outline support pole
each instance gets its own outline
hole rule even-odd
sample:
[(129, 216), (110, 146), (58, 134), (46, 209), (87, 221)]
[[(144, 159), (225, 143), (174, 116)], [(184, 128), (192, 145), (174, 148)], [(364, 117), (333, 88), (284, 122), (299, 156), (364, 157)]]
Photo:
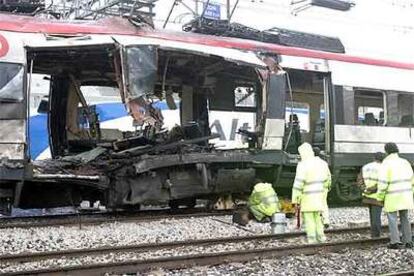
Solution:
[(231, 17), (231, 13), (230, 9), (231, 9), (230, 5), (230, 3), (231, 5), (230, 0), (227, 0), (227, 9), (226, 7), (227, 15), (227, 19), (229, 22)]

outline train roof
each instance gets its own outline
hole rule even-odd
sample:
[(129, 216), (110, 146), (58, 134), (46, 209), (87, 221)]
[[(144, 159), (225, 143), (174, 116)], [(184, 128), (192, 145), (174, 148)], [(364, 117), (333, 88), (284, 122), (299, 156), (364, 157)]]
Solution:
[(156, 30), (145, 27), (137, 27), (125, 19), (113, 17), (103, 19), (96, 21), (57, 21), (28, 16), (4, 14), (0, 14), (0, 30), (13, 32), (30, 33), (43, 33), (53, 35), (78, 35), (82, 34), (123, 35), (139, 36), (195, 44), (259, 52), (270, 52), (283, 55), (300, 57), (324, 59), (337, 61), (403, 69), (414, 70), (414, 63), (403, 62), (370, 58), (337, 53), (333, 53), (267, 43), (244, 39), (214, 36), (191, 33)]

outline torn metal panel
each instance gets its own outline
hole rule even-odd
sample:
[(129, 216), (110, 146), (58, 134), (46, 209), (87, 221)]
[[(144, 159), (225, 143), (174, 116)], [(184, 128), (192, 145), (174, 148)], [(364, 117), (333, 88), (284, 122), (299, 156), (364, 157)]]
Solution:
[(134, 47), (128, 47), (126, 50), (126, 61), (125, 59), (127, 70), (127, 84), (130, 99), (137, 99), (145, 95), (149, 94), (153, 94), (156, 80), (157, 76), (157, 52), (156, 48), (150, 45), (141, 45)]
[(149, 156), (142, 160), (138, 162), (134, 165), (137, 174), (138, 174), (154, 169), (165, 167), (175, 166), (180, 165), (200, 163), (209, 163), (220, 162), (224, 163), (245, 162), (254, 162), (254, 155), (247, 151), (221, 151), (223, 152), (201, 153), (193, 153), (182, 155), (175, 154), (171, 155)]
[(208, 46), (204, 45), (181, 42), (175, 41), (152, 38), (141, 37), (123, 36), (112, 36), (116, 41), (123, 46), (146, 45), (152, 45), (160, 47), (162, 49), (176, 51), (184, 51), (200, 55), (211, 55), (221, 57), (226, 60), (240, 64), (248, 65), (257, 67), (262, 68), (266, 68), (266, 64), (253, 52), (243, 51), (235, 49)]
[(26, 124), (25, 120), (0, 120), (0, 133), (0, 143), (25, 143), (26, 139)]
[(38, 34), (36, 39), (30, 40), (25, 41), (25, 46), (36, 49), (41, 48), (65, 48), (77, 46), (92, 46), (97, 45), (106, 46), (112, 45), (115, 43), (110, 36), (106, 35), (81, 35), (83, 34), (75, 35), (69, 35), (65, 36), (61, 35), (56, 36), (52, 35), (44, 35)]
[(70, 156), (66, 156), (61, 159), (64, 161), (66, 161), (76, 163), (88, 163), (94, 160), (100, 156), (107, 152), (107, 149), (101, 147), (97, 147), (91, 150), (76, 155)]

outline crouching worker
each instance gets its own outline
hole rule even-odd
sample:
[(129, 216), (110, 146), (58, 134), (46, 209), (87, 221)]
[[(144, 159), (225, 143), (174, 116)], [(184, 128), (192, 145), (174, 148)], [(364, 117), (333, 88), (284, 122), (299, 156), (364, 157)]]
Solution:
[(292, 192), (292, 203), (300, 206), (300, 210), (304, 219), (305, 229), (307, 236), (308, 243), (325, 242), (324, 227), (321, 215), (327, 208), (326, 195), (331, 183), (331, 175), (327, 163), (315, 157), (311, 145), (307, 143), (304, 143), (298, 148), (301, 159), (297, 166), (296, 174)]
[(254, 186), (254, 188), (248, 200), (248, 210), (240, 211), (233, 215), (233, 222), (243, 225), (248, 224), (249, 220), (253, 218), (260, 222), (271, 222), (271, 217), (274, 213), (279, 212), (279, 203), (277, 195), (270, 183), (259, 183)]
[(257, 221), (262, 222), (270, 222), (271, 218), (274, 213), (279, 212), (279, 203), (277, 195), (270, 183), (259, 183), (255, 185), (251, 195), (250, 194), (248, 205), (249, 210)]

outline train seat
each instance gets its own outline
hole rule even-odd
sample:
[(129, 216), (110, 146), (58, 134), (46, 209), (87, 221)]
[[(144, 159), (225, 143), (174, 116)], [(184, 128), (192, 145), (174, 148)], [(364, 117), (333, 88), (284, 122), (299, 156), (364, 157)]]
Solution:
[(284, 144), (288, 143), (287, 144), (286, 151), (293, 154), (298, 154), (298, 148), (302, 142), (302, 139), (300, 131), (300, 126), (297, 114), (290, 114), (289, 118), (289, 122), (286, 127), (285, 131)]
[(379, 125), (384, 125), (385, 121), (384, 115), (384, 111), (381, 111), (379, 114), (379, 122), (378, 120)]
[(373, 113), (369, 112), (371, 113), (365, 113), (365, 117), (363, 123), (365, 124), (363, 125), (374, 126), (378, 125), (378, 122)]
[(315, 125), (315, 130), (313, 136), (313, 140), (312, 142), (313, 146), (319, 147), (322, 150), (324, 150), (325, 146), (325, 120), (323, 119), (321, 119), (317, 121)]
[(399, 126), (408, 127), (408, 126), (410, 127), (414, 126), (414, 120), (412, 115), (405, 115), (401, 117), (401, 121), (399, 125)]

